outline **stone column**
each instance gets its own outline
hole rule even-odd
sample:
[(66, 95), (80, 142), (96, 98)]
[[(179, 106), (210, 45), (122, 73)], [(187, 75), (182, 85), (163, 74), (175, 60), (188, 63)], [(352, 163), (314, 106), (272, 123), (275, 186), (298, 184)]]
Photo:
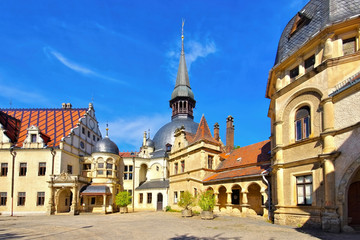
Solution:
[(274, 121), (275, 129), (275, 137), (276, 145), (274, 146), (277, 146), (282, 145), (283, 141), (282, 140), (282, 128), (283, 122), (281, 121), (276, 121), (275, 123)]
[(261, 194), (263, 198), (263, 202), (264, 204), (262, 205), (263, 209), (263, 216), (264, 218), (268, 218), (269, 211), (268, 210), (268, 206), (269, 202), (267, 202), (268, 200), (268, 195), (266, 190), (265, 189), (261, 189)]
[(246, 216), (247, 214), (247, 209), (248, 209), (250, 205), (248, 204), (248, 200), (247, 196), (248, 192), (247, 190), (244, 190), (240, 193), (242, 193), (242, 201), (240, 207), (241, 205), (242, 216)]
[(55, 214), (55, 190), (53, 184), (53, 179), (51, 176), (51, 183), (49, 185), (50, 191), (50, 195), (47, 208), (47, 215), (51, 215)]
[(73, 187), (73, 199), (71, 209), (71, 213), (75, 214), (73, 215), (78, 215), (79, 213), (78, 198), (78, 194), (77, 190), (78, 188), (76, 182)]
[(232, 209), (232, 191), (228, 191), (227, 193), (226, 191), (227, 196), (227, 200), (226, 205), (227, 212), (228, 212), (230, 213)]
[(323, 118), (324, 126), (323, 133), (322, 135), (324, 140), (323, 153), (330, 153), (334, 151), (335, 149), (334, 137), (331, 133), (334, 129), (334, 108), (331, 97), (330, 98), (324, 99), (322, 103), (323, 107)]
[(284, 169), (282, 167), (278, 167), (276, 170), (276, 191), (277, 205), (278, 207), (282, 207), (284, 204), (284, 193), (283, 189), (284, 187), (283, 185), (284, 181), (283, 177), (284, 173), (283, 174)]
[(107, 214), (106, 213), (106, 196), (104, 193), (103, 198), (103, 205), (102, 209), (103, 213)]
[(218, 195), (219, 197), (219, 192), (214, 192), (215, 199), (215, 203), (214, 210), (215, 212), (219, 212), (220, 210), (220, 204), (218, 202), (219, 200)]

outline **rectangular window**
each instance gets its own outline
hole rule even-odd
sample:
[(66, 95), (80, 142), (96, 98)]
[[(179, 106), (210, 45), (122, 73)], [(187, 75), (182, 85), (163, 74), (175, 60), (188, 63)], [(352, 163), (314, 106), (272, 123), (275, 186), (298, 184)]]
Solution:
[(46, 164), (45, 162), (41, 162), (39, 163), (38, 176), (45, 176), (46, 172)]
[(312, 175), (305, 175), (307, 176), (302, 176), (296, 177), (297, 193), (297, 204), (300, 205), (311, 205), (312, 203)]
[(93, 141), (95, 141), (95, 135), (93, 135)]
[(184, 191), (180, 191), (180, 200), (183, 196), (184, 194)]
[(104, 168), (104, 163), (98, 163), (98, 168)]
[(174, 171), (176, 175), (178, 172), (178, 163), (175, 163), (174, 166)]
[(91, 205), (95, 205), (96, 201), (96, 197), (92, 197), (91, 200)]
[(26, 176), (27, 168), (27, 163), (20, 163), (20, 167), (19, 176)]
[(31, 134), (31, 143), (36, 143), (37, 141), (37, 134)]
[(295, 121), (295, 126), (296, 132), (295, 130), (296, 137), (296, 141), (304, 139), (309, 138), (310, 134), (310, 117), (308, 116), (306, 117)]
[(152, 203), (152, 193), (147, 193), (147, 202), (148, 204)]
[(7, 176), (8, 170), (8, 163), (1, 163), (1, 176)]
[(354, 36), (353, 38), (351, 38), (343, 40), (343, 51), (344, 55), (346, 55), (350, 54), (355, 53), (356, 47), (356, 40)]
[(37, 206), (43, 206), (45, 201), (45, 192), (38, 192), (37, 195)]
[(103, 175), (103, 170), (99, 170), (97, 171), (98, 175)]
[(25, 205), (26, 193), (24, 192), (19, 192), (18, 195), (18, 206), (23, 206)]
[(139, 203), (143, 203), (143, 193), (139, 193)]
[(183, 161), (185, 160), (181, 161), (181, 171), (182, 173), (185, 172), (185, 161)]
[(132, 174), (133, 170), (133, 166), (131, 165), (125, 165), (124, 168), (124, 180), (132, 180), (133, 172)]
[(209, 154), (208, 159), (208, 169), (213, 169), (213, 156), (210, 156)]
[(91, 164), (83, 164), (83, 170), (91, 170)]
[(305, 60), (304, 65), (306, 66), (304, 66), (306, 70), (307, 71), (311, 70), (313, 67), (315, 63), (315, 55), (312, 55), (312, 56)]
[(90, 135), (90, 131), (86, 132), (89, 134), (87, 134), (90, 139), (91, 133)]
[(0, 195), (0, 206), (6, 206), (7, 200), (7, 192), (1, 192)]
[(174, 194), (174, 203), (177, 204), (178, 200), (178, 192), (175, 191)]
[(85, 134), (85, 129), (86, 128), (82, 127), (82, 134)]
[(73, 172), (72, 165), (67, 165), (67, 172), (68, 174), (72, 174)]
[(111, 170), (107, 170), (106, 173), (107, 176), (111, 176), (112, 175), (112, 171)]
[(294, 78), (299, 75), (299, 66), (296, 66), (296, 67), (290, 70), (290, 78)]

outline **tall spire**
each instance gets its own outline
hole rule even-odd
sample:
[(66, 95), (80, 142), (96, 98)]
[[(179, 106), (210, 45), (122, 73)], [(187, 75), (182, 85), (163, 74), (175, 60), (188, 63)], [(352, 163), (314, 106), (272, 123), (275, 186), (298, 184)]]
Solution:
[(196, 101), (195, 101), (193, 92), (192, 91), (190, 85), (188, 73), (186, 65), (185, 55), (184, 48), (184, 25), (185, 21), (182, 19), (182, 36), (181, 34), (182, 44), (181, 53), (178, 70), (175, 87), (172, 93), (170, 102), (170, 106), (173, 110), (172, 120), (179, 115), (183, 115), (193, 119), (193, 109), (195, 106)]

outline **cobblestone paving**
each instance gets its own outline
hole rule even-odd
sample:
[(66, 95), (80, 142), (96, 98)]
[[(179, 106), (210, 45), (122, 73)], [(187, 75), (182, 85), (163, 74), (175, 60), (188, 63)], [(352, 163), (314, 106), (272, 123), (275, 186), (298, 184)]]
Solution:
[(195, 216), (190, 218), (182, 218), (180, 213), (148, 212), (135, 212), (137, 213), (101, 215), (96, 215), (84, 214), (77, 216), (62, 215), (50, 216), (30, 216), (18, 217), (0, 216), (0, 239), (108, 239), (138, 239), (145, 240), (150, 239), (195, 240), (199, 239), (206, 240), (216, 239), (217, 240), (234, 239), (238, 240), (253, 239), (259, 240), (264, 239), (268, 240), (283, 239), (328, 239), (332, 240), (339, 239), (343, 240), (360, 239), (360, 234), (336, 234), (324, 233), (320, 231), (301, 230), (287, 226), (281, 226), (268, 223), (261, 219), (256, 219), (224, 216), (220, 216), (212, 220), (201, 220), (199, 216)]

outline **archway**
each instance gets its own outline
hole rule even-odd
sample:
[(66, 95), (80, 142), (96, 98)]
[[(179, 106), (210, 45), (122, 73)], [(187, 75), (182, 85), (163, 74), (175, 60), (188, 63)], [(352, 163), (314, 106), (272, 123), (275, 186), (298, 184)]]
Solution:
[(252, 183), (248, 188), (248, 199), (249, 209), (251, 209), (258, 215), (263, 215), (262, 200), (262, 196), (260, 191), (261, 189), (259, 185), (255, 183)]
[(355, 174), (350, 184), (348, 191), (348, 202), (347, 200), (348, 206), (348, 224), (351, 226), (360, 226), (360, 168)]
[(158, 193), (157, 196), (157, 211), (162, 211), (163, 209), (163, 197), (162, 193)]
[(146, 175), (147, 177), (147, 170), (148, 168), (146, 164), (142, 164), (140, 168), (139, 177), (139, 181), (140, 185), (146, 181), (147, 180)]
[(221, 209), (222, 208), (226, 208), (227, 201), (227, 197), (226, 188), (223, 186), (222, 185), (219, 189), (219, 206), (220, 204), (219, 208)]
[(58, 213), (70, 212), (71, 208), (73, 195), (70, 189), (69, 188), (65, 188), (67, 189), (60, 190), (57, 200), (57, 204), (56, 208)]

